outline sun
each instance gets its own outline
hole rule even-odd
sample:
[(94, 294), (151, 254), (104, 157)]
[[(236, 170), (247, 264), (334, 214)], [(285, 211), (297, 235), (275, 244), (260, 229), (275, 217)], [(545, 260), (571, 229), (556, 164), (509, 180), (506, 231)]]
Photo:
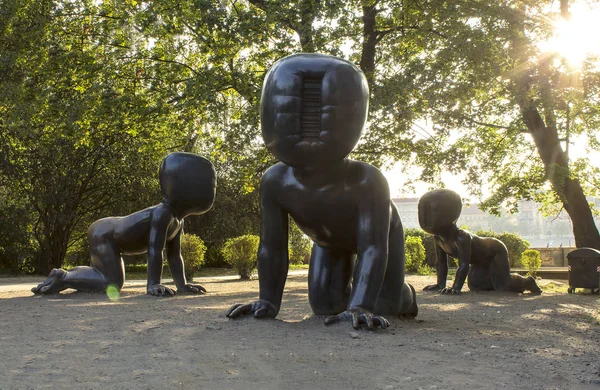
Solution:
[(568, 20), (561, 18), (554, 23), (554, 30), (551, 39), (541, 44), (540, 47), (544, 52), (556, 53), (568, 62), (572, 67), (580, 67), (585, 59), (591, 55), (600, 55), (600, 6), (592, 7), (588, 4), (574, 3), (570, 8), (571, 17)]

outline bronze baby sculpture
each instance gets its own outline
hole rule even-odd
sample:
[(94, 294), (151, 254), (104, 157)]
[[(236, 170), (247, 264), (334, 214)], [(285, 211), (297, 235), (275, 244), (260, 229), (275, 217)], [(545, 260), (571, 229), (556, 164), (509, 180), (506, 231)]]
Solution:
[[(541, 290), (533, 277), (523, 277), (517, 274), (511, 274), (507, 248), (501, 241), (490, 237), (480, 237), (457, 227), (456, 223), (461, 213), (462, 203), (460, 196), (451, 190), (441, 189), (428, 192), (420, 198), (418, 206), (418, 215), (421, 228), (434, 236), (436, 259), (437, 283), (424, 288), (424, 290), (438, 290), (443, 294), (459, 294), (468, 275), (468, 286), (470, 290), (488, 290), (522, 292), (528, 290), (535, 294), (540, 294)], [(448, 270), (448, 256), (458, 259), (459, 264), (452, 287), (446, 287), (446, 281)]]
[(178, 292), (202, 293), (206, 290), (200, 285), (188, 284), (185, 277), (183, 260), (181, 256), (180, 247), (185, 216), (203, 214), (211, 208), (215, 198), (216, 184), (216, 175), (213, 165), (206, 159), (195, 154), (178, 152), (169, 154), (162, 162), (159, 172), (160, 185), (164, 200), (156, 205), (123, 217), (110, 217), (101, 219), (91, 224), (88, 230), (88, 236), (92, 266), (80, 266), (67, 271), (60, 269), (53, 269), (47, 279), (31, 290), (36, 294), (46, 294), (57, 293), (68, 288), (84, 291), (104, 291), (111, 285), (120, 290), (123, 286), (125, 278), (124, 264), (121, 256), (148, 253), (148, 270), (147, 293), (151, 295), (174, 295), (176, 291), (161, 284), (164, 251)]
[(264, 82), (261, 103), (261, 128), (266, 147), (281, 161), (266, 171), (261, 180), (260, 195), (262, 215), (258, 264), (260, 300), (247, 304), (233, 304), (226, 316), (233, 318), (251, 313), (256, 317), (275, 317), (279, 311), (288, 270), (288, 216), (292, 217), (300, 228), (314, 242), (310, 261), (308, 283), (309, 301), (314, 314), (331, 315), (324, 321), (326, 325), (343, 320), (351, 321), (354, 327), (388, 327), (390, 322), (381, 315), (397, 315), (416, 316), (418, 312), (414, 288), (404, 281), (404, 233), (397, 210), (391, 201), (387, 181), (379, 170), (368, 164), (346, 158), (358, 141), (367, 117), (369, 92), (365, 77), (359, 69), (348, 61), (321, 54), (298, 54), (283, 58), (270, 69)]

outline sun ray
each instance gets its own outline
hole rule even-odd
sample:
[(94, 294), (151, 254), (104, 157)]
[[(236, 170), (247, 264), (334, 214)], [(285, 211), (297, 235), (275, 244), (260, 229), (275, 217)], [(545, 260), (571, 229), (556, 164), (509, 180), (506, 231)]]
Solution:
[(595, 54), (600, 54), (600, 6), (597, 5), (593, 7), (582, 2), (577, 2), (571, 5), (570, 14), (570, 18), (566, 19), (562, 17), (554, 22), (554, 30), (551, 38), (547, 41), (540, 43), (541, 52), (557, 54), (568, 63), (572, 67), (579, 68), (588, 56)]

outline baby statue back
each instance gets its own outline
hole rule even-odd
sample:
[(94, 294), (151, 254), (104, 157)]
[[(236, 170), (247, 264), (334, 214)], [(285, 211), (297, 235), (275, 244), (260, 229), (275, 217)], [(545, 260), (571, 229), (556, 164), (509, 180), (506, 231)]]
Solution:
[(47, 279), (31, 291), (37, 294), (57, 293), (68, 288), (84, 291), (104, 291), (109, 285), (121, 290), (125, 280), (125, 273), (122, 255), (148, 254), (148, 270), (147, 293), (153, 295), (174, 295), (175, 291), (161, 284), (163, 259), (165, 255), (178, 292), (200, 293), (205, 291), (201, 286), (188, 284), (185, 277), (183, 260), (180, 249), (184, 218), (190, 215), (201, 215), (211, 208), (215, 198), (216, 184), (216, 174), (213, 166), (206, 158), (190, 153), (175, 152), (170, 154), (163, 160), (159, 170), (159, 179), (163, 199), (159, 204), (136, 212), (127, 216), (103, 218), (91, 224), (88, 230), (88, 239), (90, 247), (91, 267), (86, 266), (76, 267), (68, 271), (61, 269), (53, 269)]
[(279, 312), (288, 269), (288, 218), (292, 217), (299, 227), (313, 242), (309, 271), (309, 301), (314, 314), (329, 315), (325, 324), (348, 320), (355, 326), (386, 327), (390, 324), (382, 315), (399, 315), (416, 316), (418, 311), (413, 287), (404, 282), (404, 234), (397, 211), (391, 200), (387, 181), (378, 169), (368, 164), (346, 158), (357, 144), (367, 118), (369, 92), (365, 77), (355, 65), (342, 59), (320, 54), (298, 54), (283, 58), (272, 67), (264, 81), (261, 103), (261, 125), (263, 138), (267, 148), (281, 161), (265, 171), (260, 184), (261, 214), (261, 239), (258, 254), (258, 268), (260, 288), (260, 300), (247, 304), (234, 304), (226, 314), (232, 318), (251, 313), (256, 317), (275, 317)]

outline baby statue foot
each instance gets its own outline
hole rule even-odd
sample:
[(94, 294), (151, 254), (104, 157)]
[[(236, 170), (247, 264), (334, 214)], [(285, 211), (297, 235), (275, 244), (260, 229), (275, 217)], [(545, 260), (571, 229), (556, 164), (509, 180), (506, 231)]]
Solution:
[(52, 294), (57, 293), (65, 289), (62, 282), (67, 272), (62, 269), (56, 269), (56, 268), (51, 271), (49, 275), (44, 281), (30, 290), (35, 294)]

